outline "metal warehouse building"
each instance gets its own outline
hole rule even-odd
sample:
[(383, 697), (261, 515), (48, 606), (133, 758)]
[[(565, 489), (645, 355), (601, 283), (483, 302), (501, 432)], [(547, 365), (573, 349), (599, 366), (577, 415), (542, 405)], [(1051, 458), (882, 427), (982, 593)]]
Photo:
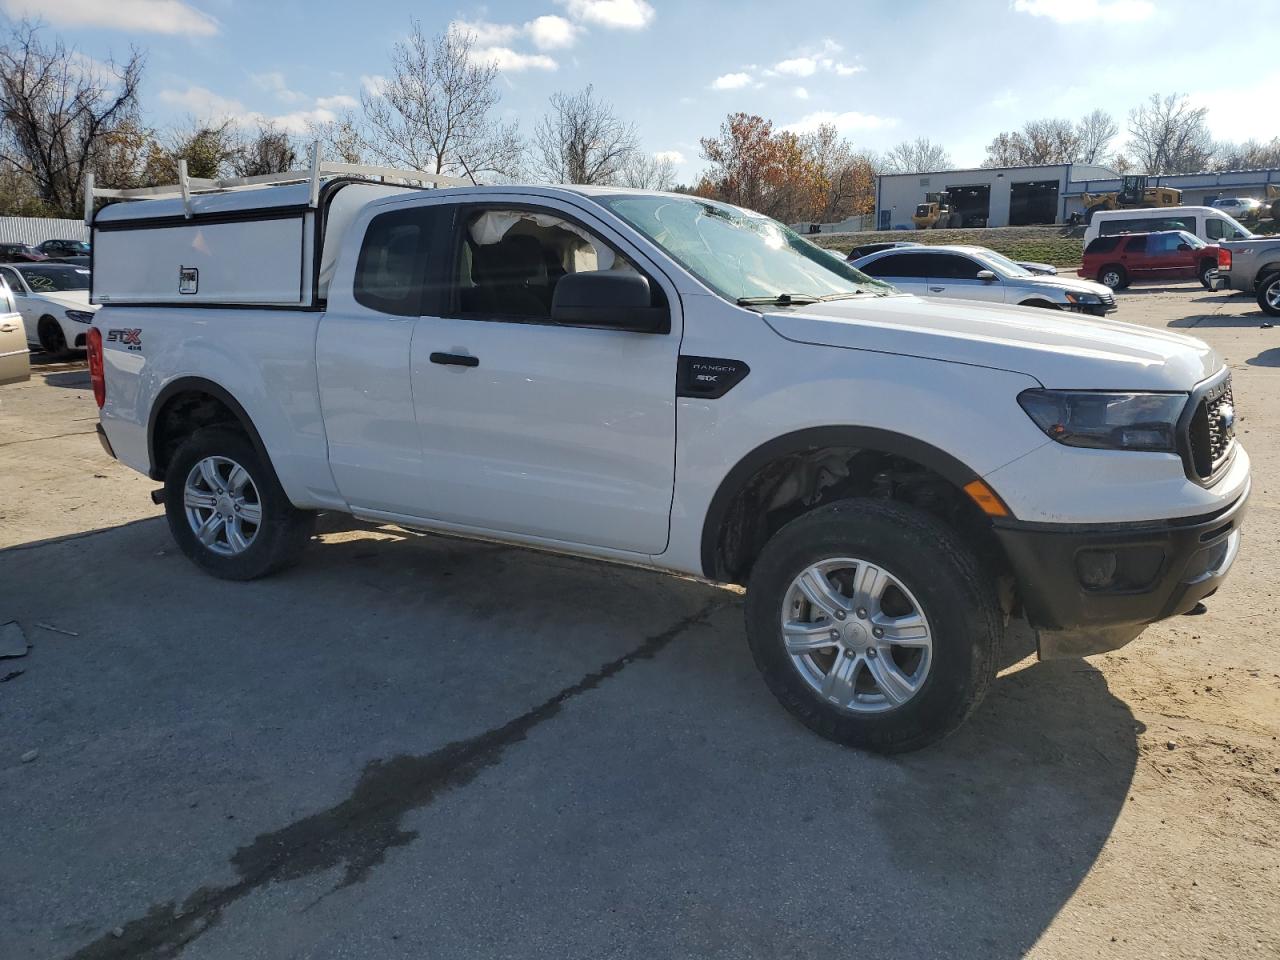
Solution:
[[(964, 226), (1007, 226), (1062, 223), (1074, 213), (1084, 214), (1083, 194), (1120, 191), (1122, 184), (1119, 172), (1096, 164), (1069, 163), (1041, 166), (965, 169), (925, 173), (880, 175), (877, 184), (877, 229), (914, 229), (911, 218), (917, 204), (924, 203), (928, 193), (947, 193)], [(1265, 198), (1268, 183), (1280, 185), (1280, 170), (1245, 171), (1157, 176), (1148, 177), (1147, 187), (1164, 186), (1182, 189), (1184, 205), (1206, 205), (1220, 198), (1238, 196)]]

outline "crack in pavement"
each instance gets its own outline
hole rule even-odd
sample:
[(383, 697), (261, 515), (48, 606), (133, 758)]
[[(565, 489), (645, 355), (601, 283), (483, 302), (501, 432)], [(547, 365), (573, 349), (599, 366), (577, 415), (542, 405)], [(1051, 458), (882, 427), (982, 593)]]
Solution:
[(648, 637), (631, 651), (603, 665), (517, 717), (473, 737), (452, 742), (427, 755), (404, 755), (369, 761), (348, 799), (272, 832), (261, 834), (230, 857), (240, 879), (223, 887), (200, 887), (178, 906), (172, 901), (152, 905), (146, 913), (71, 954), (67, 960), (123, 960), (127, 958), (169, 959), (217, 922), (225, 908), (270, 882), (295, 880), (345, 864), (345, 873), (335, 891), (364, 881), (391, 849), (411, 843), (419, 834), (401, 827), (402, 818), (411, 811), (427, 807), (446, 792), (466, 785), (499, 761), (507, 748), (525, 739), (531, 730), (557, 715), (565, 703), (600, 686), (635, 661), (653, 658), (686, 630), (703, 624), (727, 602), (716, 600), (658, 634)]

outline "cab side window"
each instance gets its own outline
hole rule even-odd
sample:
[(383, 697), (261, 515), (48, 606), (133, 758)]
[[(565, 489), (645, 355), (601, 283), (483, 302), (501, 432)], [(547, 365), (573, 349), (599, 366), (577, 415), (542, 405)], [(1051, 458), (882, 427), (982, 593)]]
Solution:
[[(463, 316), (524, 319), (531, 322), (549, 322), (555, 289), (560, 279), (570, 274), (592, 272), (639, 273), (633, 264), (599, 237), (577, 223), (547, 211), (512, 208), (491, 208), (474, 211), (464, 219), (461, 234), (462, 246), (457, 275), (458, 309)], [(656, 284), (650, 284), (655, 297), (662, 296)]]
[(964, 256), (952, 254), (939, 254), (928, 257), (934, 262), (930, 268), (930, 276), (937, 279), (958, 280), (976, 280), (978, 272), (984, 268), (976, 261)]

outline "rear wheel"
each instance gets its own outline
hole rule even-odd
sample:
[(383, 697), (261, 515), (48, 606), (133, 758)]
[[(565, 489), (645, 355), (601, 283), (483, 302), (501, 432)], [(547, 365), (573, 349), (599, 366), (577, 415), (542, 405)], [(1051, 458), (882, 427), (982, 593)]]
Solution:
[(1114, 290), (1121, 289), (1129, 284), (1129, 276), (1123, 266), (1112, 264), (1103, 267), (1098, 274), (1098, 281)]
[(269, 464), (243, 432), (227, 427), (208, 427), (194, 432), (172, 456), (165, 476), (165, 507), (171, 532), (180, 549), (202, 569), (222, 579), (247, 580), (270, 574), (297, 561), (314, 528), (314, 514), (293, 508)]
[(1004, 624), (992, 582), (973, 554), (951, 529), (917, 509), (882, 500), (850, 499), (812, 511), (781, 528), (765, 546), (751, 573), (746, 602), (746, 626), (752, 654), (768, 686), (787, 710), (820, 735), (840, 743), (886, 753), (914, 750), (945, 736), (960, 725), (982, 699), (993, 677)]
[(57, 320), (50, 316), (45, 316), (40, 319), (37, 330), (42, 349), (47, 353), (53, 356), (61, 356), (67, 352), (68, 347), (64, 332)]
[(1261, 280), (1258, 286), (1257, 301), (1264, 313), (1270, 316), (1280, 316), (1280, 273), (1274, 273)]
[(1213, 282), (1218, 278), (1218, 268), (1216, 262), (1210, 261), (1205, 261), (1200, 266), (1198, 273), (1198, 277), (1201, 284), (1207, 289), (1212, 289)]

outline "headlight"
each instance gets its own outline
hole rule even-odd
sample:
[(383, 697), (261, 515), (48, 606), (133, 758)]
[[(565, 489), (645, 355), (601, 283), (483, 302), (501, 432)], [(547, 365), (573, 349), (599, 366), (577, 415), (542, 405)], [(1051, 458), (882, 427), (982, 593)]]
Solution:
[(1065, 295), (1067, 300), (1072, 304), (1095, 305), (1102, 302), (1100, 297), (1095, 294), (1084, 292), (1079, 293), (1075, 292), (1067, 292)]
[(1186, 393), (1151, 393), (1049, 390), (1031, 389), (1018, 394), (1018, 402), (1031, 419), (1052, 439), (1071, 446), (1095, 448), (1172, 452), (1176, 450), (1175, 427), (1188, 399)]
[(75, 310), (67, 310), (65, 313), (67, 318), (75, 322), (86, 324), (92, 323), (94, 316), (94, 312)]

